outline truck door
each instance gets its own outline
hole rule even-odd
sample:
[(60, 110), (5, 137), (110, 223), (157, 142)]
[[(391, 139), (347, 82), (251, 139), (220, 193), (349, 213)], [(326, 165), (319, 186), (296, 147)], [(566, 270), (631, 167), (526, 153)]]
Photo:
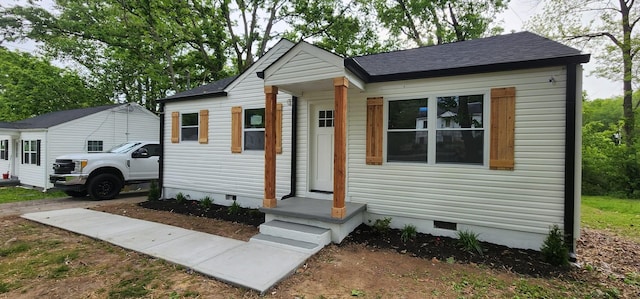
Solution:
[(159, 179), (159, 164), (160, 146), (157, 144), (147, 144), (132, 152), (129, 164), (129, 174), (130, 180), (142, 180)]

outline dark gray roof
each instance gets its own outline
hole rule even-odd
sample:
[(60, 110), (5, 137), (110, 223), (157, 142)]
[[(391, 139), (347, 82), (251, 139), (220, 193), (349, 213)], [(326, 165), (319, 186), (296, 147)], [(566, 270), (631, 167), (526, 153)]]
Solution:
[(41, 129), (48, 128), (67, 122), (106, 110), (122, 105), (127, 105), (125, 104), (114, 104), (102, 106), (59, 111), (51, 112), (38, 116), (14, 122), (0, 122), (0, 128), (19, 129)]
[(202, 96), (225, 96), (226, 92), (223, 90), (239, 76), (237, 75), (234, 76), (228, 77), (214, 82), (191, 89), (183, 92), (177, 93), (171, 96), (158, 100), (159, 102), (171, 100), (176, 100), (184, 98), (190, 98)]
[(471, 73), (533, 67), (540, 67), (570, 63), (583, 63), (589, 61), (589, 54), (582, 54), (578, 50), (529, 32), (521, 32), (479, 39), (378, 54), (355, 57), (345, 60), (345, 66), (368, 82), (376, 82), (436, 76), (457, 75), (465, 73)]

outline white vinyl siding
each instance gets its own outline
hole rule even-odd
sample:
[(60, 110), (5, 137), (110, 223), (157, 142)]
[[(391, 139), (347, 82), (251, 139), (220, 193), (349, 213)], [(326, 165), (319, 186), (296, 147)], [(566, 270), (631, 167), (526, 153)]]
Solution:
[[(42, 155), (42, 165), (45, 166), (44, 170), (46, 179), (41, 180), (37, 186), (44, 186), (45, 182), (49, 189), (53, 185), (48, 182), (48, 176), (52, 171), (51, 169), (56, 157), (67, 154), (87, 152), (89, 140), (103, 140), (103, 149), (109, 149), (116, 145), (133, 140), (147, 140), (154, 141), (159, 140), (159, 128), (160, 122), (158, 116), (140, 106), (133, 105), (129, 107), (121, 106), (112, 109), (103, 111), (49, 128), (47, 134), (49, 142), (46, 146), (48, 151), (47, 158)], [(44, 150), (45, 145), (44, 140), (42, 146)]]
[[(264, 195), (264, 151), (243, 151), (239, 153), (231, 153), (231, 107), (240, 106), (244, 109), (265, 107), (264, 82), (254, 74), (267, 66), (289, 48), (285, 46), (270, 52), (245, 72), (251, 74), (239, 77), (240, 82), (234, 82), (226, 97), (192, 100), (184, 100), (166, 103), (164, 120), (166, 128), (171, 128), (171, 113), (175, 111), (197, 111), (203, 109), (209, 109), (209, 135), (211, 140), (208, 144), (186, 143), (170, 143), (171, 132), (167, 129), (165, 133), (163, 196), (172, 197), (178, 192), (185, 194), (206, 194), (219, 204), (230, 204), (230, 201), (225, 201), (225, 194), (235, 195), (241, 205), (257, 207), (261, 206)], [(282, 140), (283, 154), (276, 157), (276, 195), (278, 199), (290, 192), (291, 114), (291, 106), (287, 104), (291, 97), (280, 90), (277, 99), (278, 103), (283, 103), (283, 133)]]
[[(23, 132), (20, 137), (19, 149), (20, 153), (16, 159), (17, 167), (19, 167), (19, 175), (20, 183), (26, 185), (40, 187), (45, 187), (45, 182), (44, 178), (45, 174), (46, 168), (52, 166), (45, 164), (47, 153), (45, 145), (47, 140), (46, 132), (42, 131), (31, 131), (29, 132)], [(41, 145), (40, 154), (41, 164), (39, 165), (33, 164), (21, 163), (24, 154), (22, 150), (22, 141), (41, 140)]]
[[(366, 93), (361, 95), (350, 94), (348, 128), (348, 200), (367, 204), (368, 212), (377, 214), (426, 220), (436, 220), (496, 229), (505, 229), (538, 234), (546, 234), (551, 223), (563, 224), (564, 198), (565, 77), (565, 69), (553, 68), (440, 78), (369, 84)], [(380, 166), (365, 164), (366, 97), (384, 97), (385, 101), (393, 99), (419, 97), (431, 94), (462, 94), (484, 90), (488, 93), (492, 87), (516, 87), (515, 146), (515, 171), (490, 170), (487, 165), (483, 166), (384, 163)], [(556, 83), (548, 83), (549, 74), (554, 74)], [(485, 123), (485, 134), (489, 134), (489, 125)]]
[[(303, 47), (294, 49), (293, 52), (287, 54), (293, 57), (286, 56), (287, 61), (283, 59), (269, 68), (266, 74), (264, 85), (279, 85), (327, 79), (344, 76), (343, 60), (335, 55), (310, 45), (300, 45)], [(279, 63), (287, 62), (282, 66)], [(315, 53), (310, 53), (306, 51), (312, 51)]]

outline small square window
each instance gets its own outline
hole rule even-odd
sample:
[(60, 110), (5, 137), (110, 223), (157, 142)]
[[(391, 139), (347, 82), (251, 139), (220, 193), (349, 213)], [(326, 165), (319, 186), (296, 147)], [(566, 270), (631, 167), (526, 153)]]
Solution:
[(90, 140), (88, 141), (87, 142), (87, 151), (90, 152), (102, 152), (103, 150), (103, 141)]
[(334, 116), (333, 110), (323, 110), (319, 111), (319, 118), (318, 127), (333, 127), (334, 123), (333, 118), (333, 114)]

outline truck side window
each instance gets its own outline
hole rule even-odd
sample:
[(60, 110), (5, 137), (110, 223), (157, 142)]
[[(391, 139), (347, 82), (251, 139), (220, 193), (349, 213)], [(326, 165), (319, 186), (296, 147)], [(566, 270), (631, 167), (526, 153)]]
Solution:
[(147, 150), (149, 156), (159, 156), (160, 154), (160, 145), (156, 144), (149, 144), (142, 147), (143, 148)]

